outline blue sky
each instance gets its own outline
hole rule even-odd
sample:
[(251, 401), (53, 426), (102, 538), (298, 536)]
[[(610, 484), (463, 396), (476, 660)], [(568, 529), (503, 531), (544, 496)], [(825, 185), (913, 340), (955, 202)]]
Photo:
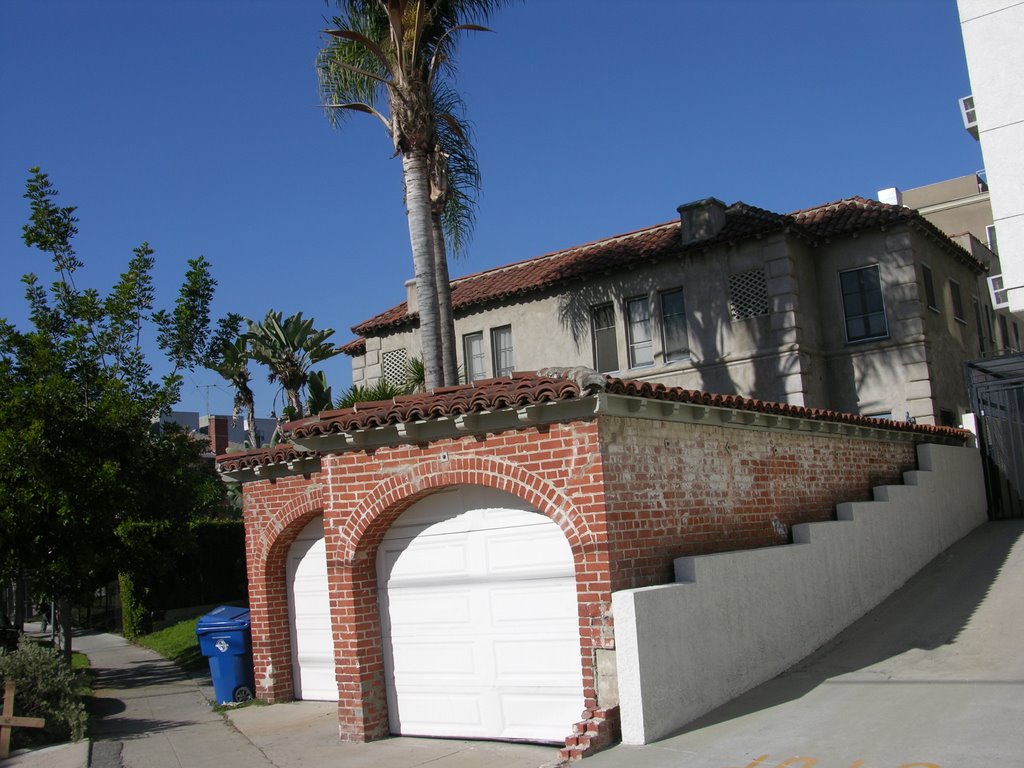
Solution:
[[(962, 128), (956, 99), (970, 92), (954, 0), (530, 0), (504, 9), (491, 21), (495, 34), (471, 34), (460, 47), (458, 84), (474, 124), (484, 186), (471, 253), (451, 267), (455, 276), (672, 219), (679, 204), (712, 195), (784, 212), (891, 186), (910, 188), (980, 170), (981, 150)], [(26, 314), (19, 277), (28, 269), (46, 276), (49, 264), (19, 239), (28, 211), (22, 196), (28, 167), (40, 164), (81, 218), (77, 249), (87, 265), (82, 282), (106, 290), (143, 239), (156, 248), (158, 303), (170, 304), (188, 258), (205, 255), (220, 283), (214, 312), (260, 317), (270, 308), (313, 316), (342, 343), (352, 338), (348, 328), (404, 299), (403, 282), (412, 272), (401, 191), (401, 168), (379, 123), (359, 114), (334, 131), (318, 107), (313, 62), (330, 7), (319, 0), (4, 0), (0, 7), (0, 315), (22, 325)], [(228, 413), (232, 395), (213, 373), (200, 371), (187, 377), (181, 409)], [(325, 366), (336, 393), (350, 384), (349, 358), (341, 356)], [(258, 415), (271, 411), (276, 394), (256, 368)]]

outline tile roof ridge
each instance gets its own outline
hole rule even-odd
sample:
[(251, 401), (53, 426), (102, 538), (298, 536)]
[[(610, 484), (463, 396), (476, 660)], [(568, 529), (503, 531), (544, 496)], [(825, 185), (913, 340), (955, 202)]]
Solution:
[(789, 213), (788, 215), (793, 217), (825, 210), (831, 208), (837, 208), (843, 205), (854, 204), (864, 208), (873, 208), (881, 210), (890, 210), (897, 211), (904, 210), (911, 211), (915, 210), (905, 206), (889, 204), (876, 200), (856, 195), (853, 195), (828, 202), (800, 209)]
[(534, 264), (576, 252), (625, 240), (672, 226), (680, 226), (679, 220), (676, 219), (613, 235), (523, 259), (489, 268), (455, 278), (450, 281), (453, 286), (461, 282), (478, 278), (482, 276), (512, 270), (528, 264)]

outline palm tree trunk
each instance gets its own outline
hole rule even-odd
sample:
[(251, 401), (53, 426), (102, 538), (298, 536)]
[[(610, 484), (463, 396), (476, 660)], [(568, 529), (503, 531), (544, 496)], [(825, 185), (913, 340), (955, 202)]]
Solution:
[(419, 316), (420, 341), (425, 373), (425, 384), (428, 389), (444, 385), (442, 361), (438, 301), (434, 272), (434, 255), (427, 155), (426, 151), (421, 149), (411, 149), (402, 154), (408, 222), (416, 282), (416, 300)]
[(444, 384), (449, 386), (458, 384), (457, 344), (455, 331), (450, 282), (444, 235), (440, 215), (437, 211), (433, 211), (431, 217), (433, 237), (435, 267), (434, 271), (439, 309), (440, 335)]

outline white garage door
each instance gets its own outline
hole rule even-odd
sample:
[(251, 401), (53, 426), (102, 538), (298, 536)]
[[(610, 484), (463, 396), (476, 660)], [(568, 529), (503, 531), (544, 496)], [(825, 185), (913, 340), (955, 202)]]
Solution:
[(402, 514), (387, 533), (378, 551), (377, 566), (391, 731), (399, 734), (561, 742), (581, 715), (583, 704), (575, 575), (570, 547), (558, 525), (513, 496), (481, 487), (467, 486), (429, 496)]
[(330, 617), (325, 546), (322, 516), (317, 516), (300, 533), (289, 550), (287, 567), (288, 604), (291, 636), (294, 691), (296, 699), (317, 700), (338, 700), (338, 691), (335, 676), (335, 662)]

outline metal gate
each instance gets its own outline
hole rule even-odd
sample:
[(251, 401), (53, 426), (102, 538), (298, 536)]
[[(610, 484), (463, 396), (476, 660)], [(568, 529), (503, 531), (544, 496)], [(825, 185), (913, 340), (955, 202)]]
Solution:
[(989, 505), (990, 519), (1024, 518), (1024, 354), (1018, 354), (967, 363), (967, 374), (972, 410), (977, 418), (979, 445), (982, 451)]

